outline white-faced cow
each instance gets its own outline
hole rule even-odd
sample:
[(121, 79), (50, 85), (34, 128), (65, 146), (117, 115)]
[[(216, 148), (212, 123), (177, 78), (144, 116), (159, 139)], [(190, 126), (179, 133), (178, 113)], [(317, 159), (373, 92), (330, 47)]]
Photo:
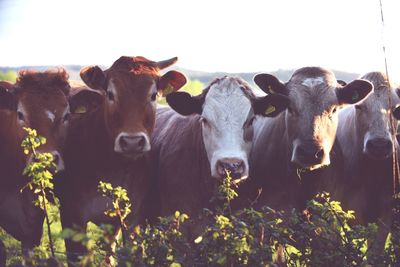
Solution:
[[(97, 66), (87, 67), (81, 70), (81, 79), (92, 89), (79, 89), (71, 93), (71, 111), (73, 115), (71, 122), (71, 128), (68, 132), (65, 154), (66, 170), (56, 184), (56, 192), (60, 198), (61, 210), (61, 219), (63, 227), (79, 226), (85, 229), (87, 222), (119, 224), (103, 214), (111, 204), (110, 199), (101, 196), (97, 189), (100, 181), (110, 182), (114, 186), (121, 186), (126, 189), (132, 202), (133, 218), (128, 219), (134, 224), (143, 219), (143, 200), (150, 185), (145, 173), (148, 160), (147, 154), (150, 150), (150, 137), (155, 123), (156, 97), (158, 93), (164, 94), (177, 90), (187, 82), (184, 75), (176, 71), (170, 71), (160, 76), (160, 71), (176, 62), (177, 58), (173, 58), (165, 61), (155, 62), (142, 57), (128, 57), (124, 56), (115, 61), (111, 67), (104, 71)], [(67, 240), (66, 243), (69, 259), (75, 260), (76, 253), (81, 253), (83, 249), (78, 243)]]
[(47, 142), (38, 148), (36, 152), (48, 152), (52, 154), (58, 171), (65, 169), (61, 151), (65, 138), (65, 134), (70, 118), (69, 104), (67, 98), (70, 87), (68, 81), (68, 74), (62, 69), (43, 72), (29, 71), (20, 72), (15, 84), (0, 82), (0, 164), (1, 168), (0, 175), (0, 226), (21, 242), (24, 252), (40, 243), (44, 215), (41, 210), (32, 203), (35, 198), (33, 193), (28, 188), (20, 192), (21, 188), (28, 183), (29, 179), (22, 175), (24, 167), (32, 160), (32, 155), (25, 155), (21, 147), (21, 143), (26, 134), (24, 127), (28, 127), (36, 129), (38, 133), (46, 138)]
[(286, 111), (275, 118), (263, 118), (254, 122), (255, 138), (250, 156), (250, 180), (239, 189), (239, 196), (238, 205), (242, 207), (254, 202), (256, 207), (266, 205), (279, 210), (289, 210), (293, 208), (300, 209), (304, 207), (305, 199), (309, 197), (308, 192), (298, 174), (298, 170), (306, 170), (311, 173), (318, 173), (320, 168), (331, 163), (331, 151), (334, 144), (338, 122), (338, 110), (344, 106), (357, 103), (369, 95), (373, 88), (370, 82), (362, 80), (356, 80), (345, 86), (340, 85), (331, 71), (318, 67), (306, 67), (295, 71), (289, 81), (285, 83), (280, 82), (276, 77), (268, 74), (257, 74), (254, 79), (256, 83), (264, 92), (272, 94), (283, 94), (289, 98), (290, 104)]
[[(374, 86), (375, 90), (366, 100), (359, 104), (342, 110), (339, 115), (339, 124), (337, 134), (337, 139), (342, 149), (344, 161), (344, 175), (340, 177), (334, 188), (329, 188), (335, 198), (342, 202), (343, 208), (355, 211), (356, 223), (365, 224), (375, 222), (380, 226), (376, 241), (372, 243), (374, 249), (383, 249), (391, 222), (391, 214), (393, 187), (393, 170), (392, 163), (394, 148), (398, 151), (398, 143), (393, 133), (397, 127), (397, 121), (400, 117), (400, 99), (398, 95), (399, 91), (392, 88), (387, 80), (386, 75), (380, 72), (372, 72), (361, 77), (370, 81)], [(391, 125), (391, 114), (393, 119), (394, 125)]]
[[(252, 123), (256, 115), (269, 116), (275, 116), (287, 107), (287, 97), (278, 95), (273, 95), (262, 97), (256, 97), (249, 86), (241, 78), (227, 77), (216, 79), (198, 96), (192, 96), (184, 92), (176, 92), (167, 96), (167, 101), (171, 108), (164, 108), (157, 111), (156, 124), (152, 140), (152, 163), (154, 167), (159, 200), (159, 208), (158, 215), (167, 216), (178, 210), (187, 214), (192, 217), (196, 217), (203, 208), (210, 206), (210, 200), (214, 191), (217, 179), (226, 177), (226, 170), (230, 172), (231, 177), (237, 181), (245, 179), (249, 172), (248, 156), (253, 138), (253, 128)], [(189, 239), (202, 227), (198, 222), (197, 227), (193, 225), (186, 228)]]

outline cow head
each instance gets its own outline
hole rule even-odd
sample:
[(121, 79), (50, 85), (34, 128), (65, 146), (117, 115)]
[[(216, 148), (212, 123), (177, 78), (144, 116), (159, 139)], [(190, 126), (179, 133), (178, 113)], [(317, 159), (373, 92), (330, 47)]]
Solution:
[(203, 140), (205, 148), (211, 168), (211, 175), (216, 178), (224, 178), (226, 175), (226, 170), (230, 172), (232, 178), (238, 181), (247, 178), (249, 169), (248, 164), (248, 156), (253, 137), (253, 128), (252, 123), (256, 115), (269, 116), (275, 116), (287, 107), (288, 102), (286, 97), (278, 95), (260, 97), (256, 97), (249, 86), (242, 80), (238, 78), (228, 77), (214, 80), (200, 95), (192, 97), (188, 93), (182, 92), (173, 93), (167, 96), (167, 102), (173, 109), (182, 115), (199, 114), (200, 116)]
[[(104, 101), (100, 104), (101, 108), (104, 113), (104, 122), (107, 133), (112, 143), (115, 152), (129, 158), (135, 158), (150, 150), (150, 144), (149, 137), (153, 129), (155, 121), (156, 95), (159, 94), (166, 95), (181, 88), (186, 82), (185, 76), (179, 72), (175, 71), (170, 71), (163, 75), (160, 75), (159, 71), (175, 63), (178, 58), (174, 58), (159, 62), (154, 62), (142, 57), (121, 57), (108, 69), (104, 71), (97, 66), (92, 66), (82, 69), (80, 74), (83, 81), (91, 88), (99, 93)], [(88, 98), (87, 105), (93, 101)], [(85, 100), (80, 102), (85, 105)]]
[[(3, 127), (7, 127), (8, 132), (19, 147), (26, 134), (22, 127), (26, 127), (36, 129), (38, 133), (46, 138), (46, 143), (38, 148), (36, 152), (47, 152), (52, 154), (58, 171), (63, 170), (64, 166), (63, 160), (61, 154), (61, 148), (65, 140), (66, 127), (68, 126), (70, 115), (69, 104), (67, 100), (67, 96), (70, 88), (68, 81), (68, 74), (62, 69), (42, 72), (30, 71), (24, 71), (20, 72), (16, 83), (5, 87), (5, 83), (0, 83), (0, 110), (7, 113), (6, 118), (7, 123), (3, 122)], [(32, 155), (28, 155), (27, 163), (32, 160)], [(22, 148), (20, 152), (22, 155)]]
[[(361, 77), (371, 82), (374, 86), (375, 90), (365, 101), (355, 106), (355, 124), (357, 132), (357, 135), (361, 137), (363, 150), (363, 154), (372, 159), (380, 160), (385, 159), (391, 156), (393, 152), (393, 144), (395, 140), (392, 135), (392, 128), (396, 129), (398, 119), (400, 119), (400, 99), (398, 95), (398, 90), (392, 89), (385, 74), (379, 72), (372, 72)], [(390, 119), (391, 113), (394, 117), (394, 126), (390, 126)]]
[(358, 103), (370, 94), (373, 89), (371, 82), (363, 80), (356, 80), (346, 85), (343, 83), (338, 83), (334, 75), (331, 71), (316, 67), (308, 67), (297, 70), (286, 84), (282, 83), (274, 76), (267, 74), (262, 74), (256, 75), (254, 79), (257, 85), (264, 91), (271, 94), (282, 94), (286, 96), (290, 99), (290, 103), (285, 115), (288, 142), (289, 146), (290, 159), (297, 167), (312, 170), (330, 164), (330, 152), (335, 140), (338, 121), (338, 116), (337, 111), (344, 106)]

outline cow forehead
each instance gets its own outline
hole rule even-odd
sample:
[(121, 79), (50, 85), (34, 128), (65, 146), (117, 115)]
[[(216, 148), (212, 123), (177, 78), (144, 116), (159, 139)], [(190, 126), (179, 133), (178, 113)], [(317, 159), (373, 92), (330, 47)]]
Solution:
[(398, 96), (395, 91), (395, 90), (388, 88), (385, 84), (377, 85), (373, 87), (376, 88), (373, 92), (373, 93), (369, 95), (367, 99), (366, 99), (359, 105), (364, 106), (365, 106), (367, 110), (385, 109), (389, 109), (395, 106), (400, 103), (400, 100)]
[(203, 116), (213, 120), (217, 122), (230, 121), (244, 122), (247, 117), (249, 111), (251, 107), (251, 102), (248, 96), (244, 92), (243, 86), (240, 81), (235, 78), (227, 77), (212, 85), (209, 90), (205, 98), (203, 109)]
[(337, 103), (337, 97), (335, 89), (336, 89), (335, 85), (326, 82), (325, 77), (314, 77), (312, 78), (307, 78), (294, 82), (288, 84), (289, 93), (289, 97), (292, 103), (296, 103), (302, 107), (300, 108), (306, 109), (308, 105), (325, 107), (330, 106)]
[(113, 90), (116, 92), (130, 91), (131, 92), (140, 94), (140, 92), (146, 93), (152, 86), (156, 81), (156, 76), (144, 74), (139, 75), (135, 75), (131, 73), (121, 72), (112, 72), (115, 74), (109, 77), (108, 88), (113, 87)]
[(24, 113), (24, 115), (28, 116), (31, 118), (46, 118), (46, 120), (55, 121), (55, 119), (64, 115), (68, 108), (68, 102), (64, 94), (60, 91), (55, 91), (51, 93), (30, 93), (32, 92), (22, 94), (18, 99), (18, 110)]

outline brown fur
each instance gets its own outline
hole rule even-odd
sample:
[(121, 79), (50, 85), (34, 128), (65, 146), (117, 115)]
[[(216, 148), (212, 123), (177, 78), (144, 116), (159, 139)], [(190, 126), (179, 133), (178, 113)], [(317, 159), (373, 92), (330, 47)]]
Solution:
[(68, 80), (69, 76), (67, 72), (62, 68), (58, 68), (60, 69), (56, 69), (48, 70), (43, 72), (39, 72), (34, 70), (24, 70), (20, 71), (16, 83), (16, 90), (32, 90), (43, 91), (54, 90), (54, 88), (61, 89), (64, 94), (68, 96), (70, 87)]
[[(62, 116), (69, 106), (65, 95), (69, 87), (65, 70), (60, 69), (56, 71), (37, 72), (33, 71), (21, 71), (16, 84), (9, 90), (13, 95), (18, 106), (22, 106), (24, 114), (23, 123), (17, 114), (17, 110), (0, 110), (0, 164), (1, 168), (0, 177), (0, 225), (13, 236), (21, 241), (23, 248), (31, 248), (35, 245), (39, 244), (42, 232), (43, 214), (39, 208), (33, 205), (34, 194), (27, 188), (22, 193), (18, 192), (28, 181), (27, 177), (22, 176), (22, 172), (30, 157), (23, 154), (21, 143), (26, 134), (22, 127), (30, 127), (36, 129), (38, 133), (46, 138), (47, 142), (36, 151), (41, 152), (56, 152), (61, 153), (61, 148), (64, 142), (65, 126)], [(51, 111), (55, 117), (52, 123), (44, 111)]]
[[(121, 186), (127, 189), (129, 198), (132, 202), (132, 213), (128, 220), (132, 225), (144, 221), (144, 200), (150, 185), (146, 175), (148, 160), (148, 155), (124, 155), (116, 152), (114, 147), (117, 138), (121, 132), (151, 134), (154, 126), (155, 118), (155, 103), (150, 99), (152, 84), (157, 84), (161, 78), (158, 67), (152, 67), (156, 63), (148, 61), (141, 57), (121, 57), (108, 69), (96, 74), (105, 76), (100, 85), (91, 91), (97, 93), (101, 100), (97, 109), (91, 110), (86, 114), (75, 114), (73, 118), (71, 128), (68, 133), (65, 154), (66, 170), (54, 186), (60, 199), (61, 207), (61, 219), (63, 227), (71, 227), (77, 225), (85, 229), (87, 222), (91, 221), (95, 223), (110, 223), (118, 228), (118, 222), (105, 216), (104, 212), (111, 204), (110, 199), (101, 196), (97, 189), (99, 181), (109, 182), (114, 186)], [(68, 240), (66, 244), (68, 252), (83, 253), (84, 249), (77, 243)], [(110, 101), (109, 96), (112, 81), (115, 89), (114, 101)], [(79, 92), (86, 90), (80, 86), (73, 91), (72, 98), (77, 96)], [(89, 83), (95, 84), (95, 78), (88, 77)], [(72, 255), (68, 254), (69, 259), (76, 260), (76, 254)], [(90, 66), (83, 71), (91, 71)], [(99, 71), (99, 67), (95, 67), (94, 71)]]

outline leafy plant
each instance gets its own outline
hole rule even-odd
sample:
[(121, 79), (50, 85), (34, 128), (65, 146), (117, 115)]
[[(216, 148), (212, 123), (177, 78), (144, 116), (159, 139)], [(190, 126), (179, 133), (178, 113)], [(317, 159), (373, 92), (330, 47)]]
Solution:
[(28, 128), (23, 128), (27, 132), (27, 136), (23, 140), (21, 145), (25, 154), (32, 154), (32, 161), (24, 168), (23, 175), (27, 176), (31, 179), (29, 183), (22, 188), (21, 191), (28, 187), (38, 197), (34, 202), (35, 205), (41, 208), (44, 212), (46, 222), (50, 248), (52, 257), (55, 259), (54, 244), (51, 232), (51, 225), (49, 217), (48, 208), (49, 201), (48, 200), (48, 191), (52, 194), (55, 200), (54, 194), (52, 192), (54, 187), (52, 182), (53, 176), (52, 172), (57, 168), (53, 162), (53, 156), (49, 153), (37, 153), (36, 149), (40, 146), (46, 143), (46, 139), (43, 137), (37, 134), (36, 130)]

